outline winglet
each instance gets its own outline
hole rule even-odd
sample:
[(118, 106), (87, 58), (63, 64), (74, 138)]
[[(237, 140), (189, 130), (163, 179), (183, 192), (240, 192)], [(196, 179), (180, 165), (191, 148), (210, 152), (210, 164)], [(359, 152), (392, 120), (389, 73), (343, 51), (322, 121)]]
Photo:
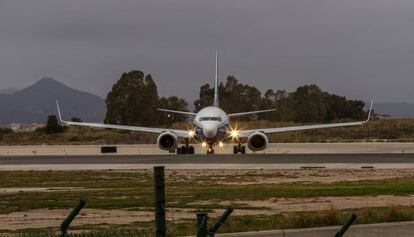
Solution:
[(373, 106), (374, 102), (372, 99), (371, 102), (368, 114), (368, 118), (366, 119), (365, 123), (369, 121), (371, 117)]
[(61, 112), (59, 104), (59, 102), (57, 99), (56, 102), (58, 113), (59, 119), (61, 123), (67, 123), (67, 121), (64, 121), (62, 118)]

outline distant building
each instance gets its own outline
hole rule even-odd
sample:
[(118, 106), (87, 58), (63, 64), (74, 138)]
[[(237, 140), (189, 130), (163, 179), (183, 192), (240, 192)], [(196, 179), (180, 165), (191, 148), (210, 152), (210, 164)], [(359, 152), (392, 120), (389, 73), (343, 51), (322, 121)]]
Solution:
[(18, 123), (11, 123), (9, 128), (10, 128), (15, 132), (20, 131), (22, 128), (23, 127), (22, 124)]
[(39, 128), (41, 128), (45, 126), (44, 124), (34, 123), (30, 124), (12, 123), (13, 124), (8, 124), (0, 125), (0, 127), (5, 128), (9, 128), (13, 130), (13, 131), (18, 133), (19, 132), (33, 132), (37, 130)]
[(389, 114), (378, 114), (376, 113), (373, 117), (374, 119), (383, 120), (391, 119), (391, 115)]

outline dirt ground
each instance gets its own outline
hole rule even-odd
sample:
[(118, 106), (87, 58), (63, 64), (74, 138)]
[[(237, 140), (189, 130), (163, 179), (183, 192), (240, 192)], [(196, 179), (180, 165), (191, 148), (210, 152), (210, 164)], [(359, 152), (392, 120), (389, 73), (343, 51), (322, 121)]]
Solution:
[[(413, 177), (414, 169), (378, 169), (338, 170), (316, 169), (302, 169), (298, 170), (166, 170), (167, 181), (180, 180), (195, 180), (195, 182), (207, 182), (228, 185), (267, 184), (294, 183), (314, 182), (329, 183), (343, 181), (377, 180), (408, 177)], [(335, 209), (347, 209), (369, 207), (377, 207), (397, 205), (408, 206), (414, 206), (414, 195), (401, 196), (381, 195), (382, 196), (341, 197), (295, 198), (274, 198), (266, 200), (253, 200), (243, 201), (239, 200), (229, 201), (212, 200), (208, 202), (197, 202), (192, 204), (210, 204), (233, 205), (237, 204), (249, 207), (241, 210), (235, 210), (234, 215), (244, 216), (249, 215), (274, 215), (280, 213), (303, 211), (315, 211)], [(21, 212), (14, 212), (7, 214), (0, 214), (0, 230), (15, 230), (33, 228), (57, 227), (70, 211), (69, 209), (44, 210), (40, 209)], [(113, 210), (83, 209), (78, 218), (73, 222), (72, 226), (120, 224), (130, 224), (136, 222), (153, 221), (153, 212), (147, 210)], [(169, 220), (178, 221), (195, 217), (195, 210), (182, 208), (167, 208), (167, 216)], [(64, 190), (68, 191), (72, 188), (40, 188), (2, 188), (0, 193), (37, 192), (58, 192)], [(224, 210), (212, 210), (211, 217), (219, 216)]]
[[(318, 211), (336, 209), (345, 209), (369, 207), (396, 206), (414, 206), (414, 195), (406, 196), (396, 196), (384, 195), (382, 196), (360, 197), (337, 197), (303, 198), (273, 199), (257, 201), (248, 201), (218, 202), (225, 205), (243, 204), (254, 209), (249, 209), (235, 210), (233, 214), (237, 216), (256, 215), (273, 215), (281, 213), (304, 211)], [(0, 214), (0, 230), (15, 230), (33, 228), (39, 228), (58, 227), (71, 210), (67, 209), (49, 210), (40, 209), (22, 212), (15, 212), (8, 214)], [(72, 224), (72, 226), (93, 225), (103, 225), (130, 224), (136, 222), (145, 222), (154, 220), (154, 213), (150, 211), (103, 210), (95, 209), (83, 209), (81, 213)], [(195, 213), (193, 209), (175, 208), (176, 209), (167, 208), (167, 219), (171, 221), (179, 221), (185, 219), (195, 218)], [(217, 217), (224, 211), (215, 209), (208, 215), (211, 217)], [(198, 202), (194, 204), (209, 204), (213, 202)]]
[(166, 170), (166, 178), (172, 180), (178, 176), (188, 180), (194, 180), (200, 182), (209, 182), (224, 185), (248, 185), (260, 183), (261, 184), (271, 184), (290, 183), (301, 182), (299, 183), (309, 182), (330, 183), (344, 181), (382, 180), (387, 179), (407, 177), (414, 177), (414, 169), (373, 169), (369, 168), (363, 169), (355, 169), (351, 170), (347, 169), (337, 169), (333, 170), (320, 168), (309, 168), (307, 169), (292, 169), (270, 170)]

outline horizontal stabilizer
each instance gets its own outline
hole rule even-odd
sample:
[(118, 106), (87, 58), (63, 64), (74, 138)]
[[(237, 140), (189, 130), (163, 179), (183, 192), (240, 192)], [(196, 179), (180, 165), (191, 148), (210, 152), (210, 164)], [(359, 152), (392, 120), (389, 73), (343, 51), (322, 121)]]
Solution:
[(254, 111), (247, 112), (237, 113), (229, 114), (228, 117), (233, 117), (242, 116), (255, 114), (268, 112), (272, 112), (278, 110), (276, 109), (270, 109), (266, 110), (262, 110)]
[(196, 113), (185, 111), (167, 110), (169, 109), (156, 109), (159, 111), (170, 113), (182, 114), (187, 115), (195, 116), (196, 114)]

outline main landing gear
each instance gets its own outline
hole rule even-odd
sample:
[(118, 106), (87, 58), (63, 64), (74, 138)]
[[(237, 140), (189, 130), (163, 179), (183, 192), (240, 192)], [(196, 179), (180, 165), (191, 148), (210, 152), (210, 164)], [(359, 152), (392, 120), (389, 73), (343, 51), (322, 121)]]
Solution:
[(246, 154), (246, 147), (244, 146), (240, 143), (238, 145), (233, 147), (233, 154)]
[(189, 145), (189, 139), (185, 139), (184, 145), (185, 143), (185, 145), (181, 147), (177, 147), (176, 150), (177, 150), (177, 154), (195, 154), (195, 149), (194, 147)]

